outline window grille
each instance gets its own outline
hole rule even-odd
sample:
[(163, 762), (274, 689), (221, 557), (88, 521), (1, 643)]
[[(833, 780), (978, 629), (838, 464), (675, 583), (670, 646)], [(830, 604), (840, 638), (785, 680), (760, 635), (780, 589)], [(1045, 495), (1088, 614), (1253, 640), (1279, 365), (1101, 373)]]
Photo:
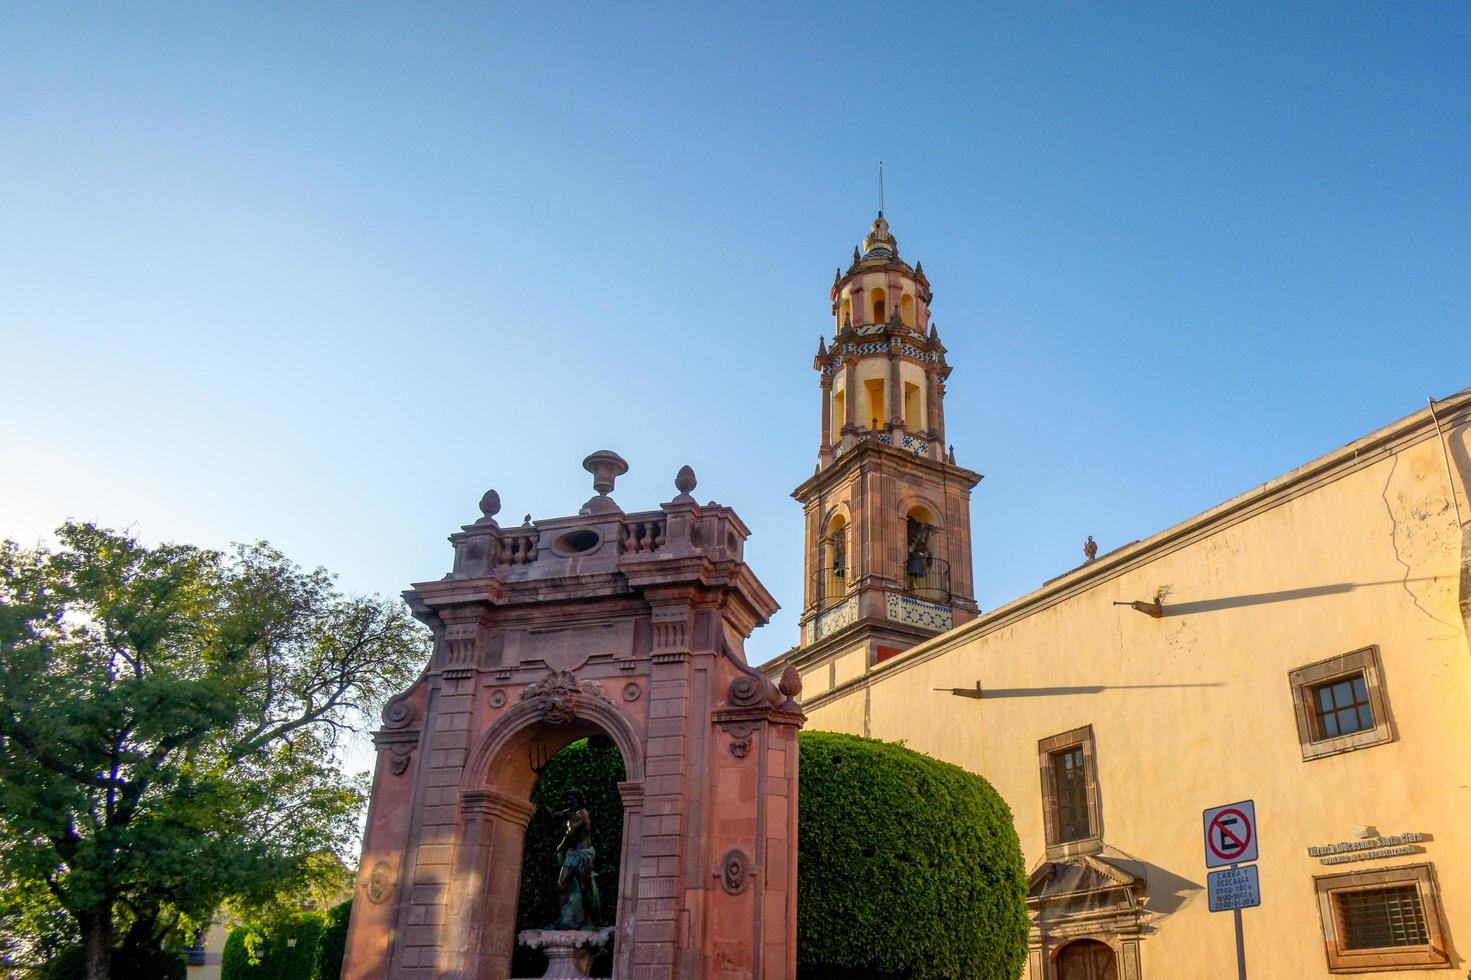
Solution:
[(1341, 949), (1358, 950), (1428, 945), (1429, 938), (1418, 888), (1413, 884), (1342, 892), (1335, 895), (1340, 928)]
[(1314, 717), (1315, 737), (1321, 740), (1373, 729), (1375, 722), (1364, 674), (1359, 673), (1311, 688)]
[(1059, 842), (1068, 842), (1086, 839), (1090, 834), (1086, 788), (1086, 776), (1083, 747), (1079, 745), (1052, 754), (1052, 763), (1057, 796), (1057, 813)]

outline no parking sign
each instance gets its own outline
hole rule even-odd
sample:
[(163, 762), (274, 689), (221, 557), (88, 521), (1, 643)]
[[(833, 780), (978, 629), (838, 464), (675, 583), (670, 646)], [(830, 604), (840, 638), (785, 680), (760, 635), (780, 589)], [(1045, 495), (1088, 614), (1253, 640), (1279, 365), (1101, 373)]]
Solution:
[(1205, 809), (1203, 817), (1206, 866), (1210, 868), (1256, 861), (1258, 856), (1258, 838), (1253, 800)]

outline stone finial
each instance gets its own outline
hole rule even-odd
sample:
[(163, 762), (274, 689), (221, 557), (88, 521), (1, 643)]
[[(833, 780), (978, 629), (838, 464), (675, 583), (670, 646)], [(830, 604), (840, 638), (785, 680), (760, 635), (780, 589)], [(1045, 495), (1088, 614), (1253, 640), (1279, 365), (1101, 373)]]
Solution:
[(835, 274), (834, 283), (838, 282), (841, 278), (841, 271), (840, 267), (835, 267)]
[(587, 501), (580, 510), (580, 514), (585, 515), (600, 513), (618, 513), (622, 511), (608, 494), (612, 491), (617, 477), (628, 471), (628, 464), (621, 456), (609, 450), (599, 450), (586, 457), (583, 462), (583, 468), (593, 475), (593, 485), (597, 495)]
[(789, 664), (783, 671), (780, 677), (778, 687), (779, 691), (789, 699), (794, 698), (802, 692), (803, 686), (799, 672)]
[(817, 354), (818, 357), (822, 357), (826, 356), (827, 350), (824, 338), (820, 336), (819, 341), (819, 346)]
[(480, 500), (479, 507), (483, 516), (474, 523), (480, 526), (498, 527), (495, 516), (501, 510), (501, 500), (498, 493), (494, 488), (486, 491)]
[(853, 254), (853, 264), (856, 265), (861, 259), (859, 247), (855, 244)]
[(683, 503), (696, 504), (691, 492), (697, 485), (696, 475), (690, 465), (683, 465), (676, 475), (675, 484), (679, 494), (671, 503)]
[(925, 279), (924, 275), (922, 261), (917, 261), (915, 268), (915, 274), (917, 278)]
[(1085, 563), (1095, 561), (1097, 554), (1098, 546), (1091, 535), (1089, 535), (1083, 547), (1085, 558)]
[(939, 340), (936, 324), (932, 321), (931, 321), (929, 333), (929, 340), (936, 342)]
[(953, 443), (949, 447), (947, 462), (954, 466), (956, 461), (955, 454)]

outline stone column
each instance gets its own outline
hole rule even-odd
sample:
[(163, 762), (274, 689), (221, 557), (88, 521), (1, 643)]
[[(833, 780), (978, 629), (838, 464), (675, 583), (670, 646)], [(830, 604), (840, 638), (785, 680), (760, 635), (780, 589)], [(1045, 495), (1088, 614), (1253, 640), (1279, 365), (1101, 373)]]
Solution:
[[(456, 851), (449, 907), (452, 911), (439, 934), (443, 944), (435, 976), (449, 980), (478, 980), (482, 977), (509, 977), (515, 941), (515, 923), (520, 887), (525, 828), (535, 811), (534, 805), (494, 789), (466, 791), (461, 797), (462, 830)], [(404, 967), (430, 965), (404, 962)]]
[(943, 402), (945, 391), (945, 385), (943, 380), (937, 378), (936, 386), (937, 434), (942, 453), (945, 445), (945, 427)]
[(619, 888), (616, 916), (618, 930), (615, 940), (616, 960), (613, 973), (619, 977), (633, 978), (635, 974), (635, 942), (638, 903), (637, 886), (641, 864), (641, 846), (643, 835), (644, 783), (637, 780), (617, 783), (624, 809)]
[[(888, 355), (889, 371), (889, 409), (891, 426), (895, 427), (902, 431), (904, 427), (902, 383), (900, 373), (900, 360), (899, 349), (890, 337), (890, 343)], [(902, 438), (897, 441), (898, 448), (902, 448)]]
[(833, 386), (831, 374), (824, 372), (821, 376), (820, 384), (821, 408), (820, 461), (826, 463), (831, 460), (832, 406), (832, 390)]
[(932, 365), (926, 368), (926, 425), (929, 433), (939, 433), (939, 406), (937, 369)]
[(684, 908), (686, 847), (696, 828), (689, 825), (689, 796), (685, 775), (694, 762), (686, 727), (695, 708), (690, 659), (691, 613), (686, 595), (664, 605), (651, 597), (654, 638), (651, 652), (644, 790), (638, 847), (639, 874), (630, 976), (643, 980), (672, 980), (677, 974), (681, 947), (688, 941), (682, 918)]
[(856, 390), (857, 381), (856, 366), (856, 358), (854, 354), (845, 352), (843, 364), (845, 387), (845, 429), (856, 426), (856, 419), (858, 394)]

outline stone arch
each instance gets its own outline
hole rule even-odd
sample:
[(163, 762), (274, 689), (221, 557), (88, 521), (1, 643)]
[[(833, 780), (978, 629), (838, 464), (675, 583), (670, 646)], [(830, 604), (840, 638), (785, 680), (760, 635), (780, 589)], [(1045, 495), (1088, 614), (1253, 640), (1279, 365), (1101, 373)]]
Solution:
[(901, 517), (908, 517), (917, 509), (921, 508), (929, 514), (928, 521), (938, 532), (945, 528), (945, 516), (944, 509), (932, 499), (922, 493), (910, 493), (902, 498), (899, 505), (899, 512)]
[(627, 778), (618, 786), (624, 802), (621, 857), (615, 916), (615, 976), (632, 977), (636, 901), (638, 890), (644, 768), (643, 733), (596, 681), (579, 681), (569, 672), (554, 673), (530, 687), (478, 738), (465, 766), (459, 789), (461, 832), (457, 846), (452, 918), (446, 922), (446, 947), (454, 951), (454, 967), (446, 974), (463, 980), (510, 975), (526, 828), (535, 810), (529, 798), (537, 776), (532, 766), (533, 749), (547, 758), (576, 739), (605, 735), (620, 750)]
[[(545, 722), (545, 705), (535, 698), (520, 700), (510, 707), (480, 736), (466, 763), (460, 788), (462, 792), (490, 788), (507, 791), (520, 786), (522, 773), (507, 749), (525, 746), (535, 741), (548, 745), (560, 740), (557, 749), (591, 734), (605, 735), (613, 741), (622, 755), (628, 782), (642, 782), (644, 777), (643, 736), (605, 693), (595, 694), (579, 690), (570, 695), (570, 720), (557, 724)], [(524, 786), (529, 797), (531, 782)]]
[(821, 515), (820, 530), (825, 533), (827, 529), (833, 525), (835, 519), (841, 519), (845, 526), (851, 526), (853, 522), (850, 505), (844, 501), (833, 504)]

